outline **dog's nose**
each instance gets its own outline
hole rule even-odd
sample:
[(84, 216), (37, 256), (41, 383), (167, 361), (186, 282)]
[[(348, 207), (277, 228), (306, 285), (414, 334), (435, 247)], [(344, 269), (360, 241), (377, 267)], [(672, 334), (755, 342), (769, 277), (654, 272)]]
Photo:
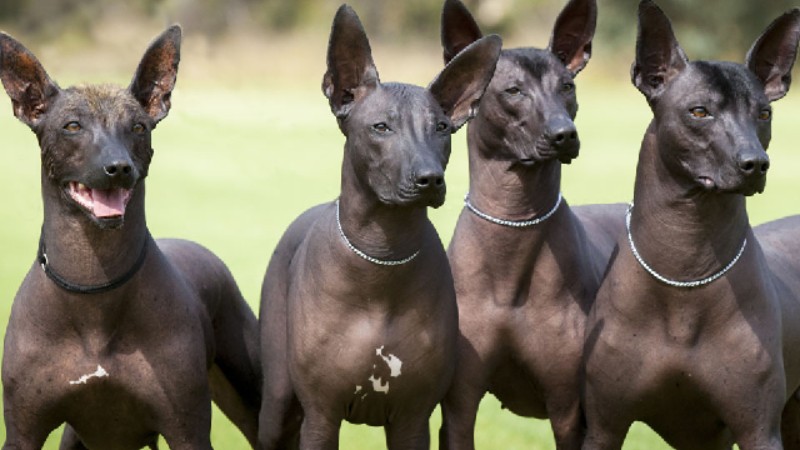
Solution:
[(559, 120), (552, 123), (548, 124), (547, 131), (547, 137), (551, 146), (556, 149), (567, 148), (575, 145), (578, 140), (578, 134), (574, 122), (565, 120)]
[(577, 134), (576, 130), (573, 129), (569, 130), (561, 130), (551, 137), (551, 141), (555, 146), (560, 146), (571, 141), (577, 140)]
[(766, 154), (762, 152), (762, 155), (755, 155), (751, 154), (747, 155), (741, 155), (738, 159), (739, 170), (746, 176), (755, 175), (763, 175), (767, 173), (770, 163), (769, 158)]
[(119, 178), (128, 176), (132, 173), (132, 168), (130, 164), (126, 162), (122, 161), (115, 161), (114, 163), (108, 164), (104, 166), (104, 171), (106, 175), (112, 178)]
[(443, 173), (439, 172), (432, 171), (428, 171), (417, 174), (415, 181), (416, 187), (420, 189), (437, 189), (443, 187), (444, 183), (444, 178)]

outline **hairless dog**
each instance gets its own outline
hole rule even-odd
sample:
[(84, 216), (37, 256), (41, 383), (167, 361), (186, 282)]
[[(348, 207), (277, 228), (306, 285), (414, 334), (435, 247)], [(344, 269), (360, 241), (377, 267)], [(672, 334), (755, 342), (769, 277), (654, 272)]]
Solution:
[(489, 36), (468, 47), (437, 76), (427, 89), (406, 84), (380, 82), (365, 32), (354, 10), (342, 5), (335, 17), (331, 33), (323, 90), (346, 138), (339, 199), (308, 210), (291, 224), (275, 250), (263, 283), (261, 308), (262, 350), (265, 378), (260, 434), (260, 448), (273, 449), (295, 445), (300, 423), (299, 444), (302, 449), (336, 449), (341, 420), (385, 427), (389, 449), (429, 449), (428, 418), (448, 388), (456, 362), (457, 310), (451, 274), (444, 248), (427, 216), (427, 208), (440, 206), (445, 198), (444, 170), (449, 158), (451, 135), (473, 115), (495, 68), (502, 41), (496, 36)]
[(129, 87), (87, 85), (62, 89), (52, 81), (35, 56), (10, 36), (0, 33), (0, 78), (12, 102), (14, 114), (34, 131), (40, 144), (42, 160), (41, 181), (44, 214), (38, 256), (15, 297), (5, 339), (2, 372), (6, 441), (3, 448), (40, 449), (50, 432), (65, 421), (68, 425), (61, 444), (61, 449), (138, 449), (148, 445), (155, 448), (157, 436), (162, 434), (171, 449), (209, 449), (212, 398), (255, 445), (261, 383), (257, 321), (224, 264), (209, 251), (190, 241), (153, 239), (147, 229), (144, 207), (144, 182), (153, 155), (150, 133), (169, 111), (178, 68), (182, 30), (174, 25), (157, 38), (145, 53)]
[(674, 447), (682, 449), (730, 449), (735, 442), (743, 450), (800, 449), (800, 407), (797, 396), (800, 383), (800, 262), (797, 257), (800, 238), (800, 217), (765, 225), (754, 235), (746, 210), (746, 197), (764, 191), (769, 162), (766, 151), (771, 137), (772, 102), (786, 95), (800, 37), (800, 9), (794, 9), (777, 18), (752, 45), (744, 64), (712, 61), (689, 61), (675, 38), (668, 18), (652, 0), (640, 2), (636, 59), (631, 72), (634, 85), (643, 93), (653, 112), (653, 119), (645, 134), (639, 156), (633, 201), (627, 216), (627, 232), (620, 235), (618, 251), (601, 286), (587, 325), (585, 406), (588, 429), (583, 449), (619, 449), (632, 421), (644, 421)]
[[(459, 309), (459, 362), (454, 381), (443, 403), (442, 449), (474, 449), (474, 428), (479, 402), (487, 391), (493, 393), (507, 409), (519, 415), (550, 419), (558, 449), (580, 449), (583, 433), (579, 397), (584, 321), (615, 243), (615, 230), (623, 230), (624, 205), (601, 205), (572, 209), (561, 196), (561, 166), (578, 156), (580, 143), (574, 121), (578, 109), (574, 78), (589, 60), (597, 13), (596, 0), (570, 0), (557, 18), (547, 49), (526, 48), (504, 49), (478, 113), (468, 128), (470, 187), (448, 251), (453, 271)], [(442, 17), (442, 38), (446, 62), (467, 45), (482, 36), (479, 28), (460, 0), (446, 0)]]

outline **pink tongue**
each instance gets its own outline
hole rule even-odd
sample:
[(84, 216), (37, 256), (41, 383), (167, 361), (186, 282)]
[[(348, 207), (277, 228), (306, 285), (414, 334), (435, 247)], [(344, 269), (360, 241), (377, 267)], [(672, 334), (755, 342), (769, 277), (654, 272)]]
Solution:
[(124, 215), (126, 204), (127, 192), (123, 189), (116, 189), (104, 190), (92, 189), (93, 209), (94, 215), (99, 218), (111, 217)]

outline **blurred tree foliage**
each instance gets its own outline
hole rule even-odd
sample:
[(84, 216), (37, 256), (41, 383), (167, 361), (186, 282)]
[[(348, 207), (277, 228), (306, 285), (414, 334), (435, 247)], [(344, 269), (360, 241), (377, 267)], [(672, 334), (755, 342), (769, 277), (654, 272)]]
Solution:
[[(0, 0), (0, 23), (46, 38), (60, 33), (66, 28), (82, 30), (123, 4), (126, 12), (144, 17), (179, 21), (196, 32), (215, 35), (246, 26), (251, 26), (279, 32), (302, 28), (318, 28), (326, 30), (335, 9), (342, 0), (132, 0), (123, 2), (119, 0)], [(723, 58), (739, 60), (760, 31), (780, 13), (796, 5), (797, 0), (659, 0), (660, 5), (672, 19), (680, 42), (692, 58)], [(348, 0), (360, 14), (371, 34), (377, 38), (402, 39), (417, 36), (437, 36), (442, 0)], [(464, 0), (486, 32), (497, 32), (507, 36), (537, 30), (547, 35), (555, 17), (566, 0)], [(637, 0), (598, 0), (600, 11), (598, 38), (613, 48), (633, 46)]]

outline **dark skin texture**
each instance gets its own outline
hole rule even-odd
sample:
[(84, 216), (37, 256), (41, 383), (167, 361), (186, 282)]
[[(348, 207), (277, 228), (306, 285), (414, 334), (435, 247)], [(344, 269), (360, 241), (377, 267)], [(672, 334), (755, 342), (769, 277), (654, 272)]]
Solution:
[(405, 84), (379, 82), (366, 35), (353, 9), (342, 5), (334, 19), (328, 51), (328, 68), (322, 88), (346, 138), (340, 198), (342, 230), (355, 247), (374, 258), (400, 260), (419, 250), (418, 257), (403, 265), (381, 266), (360, 258), (346, 245), (337, 228), (335, 204), (328, 203), (311, 208), (290, 225), (274, 253), (263, 283), (261, 311), (262, 346), (265, 380), (259, 443), (262, 449), (281, 449), (298, 445), (303, 449), (337, 449), (341, 421), (385, 427), (388, 449), (429, 449), (428, 418), (449, 385), (456, 362), (457, 311), (451, 275), (444, 248), (427, 216), (427, 207), (438, 207), (444, 201), (444, 171), (449, 157), (451, 134), (470, 118), (493, 72), (500, 49), (500, 39), (492, 35), (476, 43), (445, 68), (427, 89)]
[[(624, 205), (600, 205), (572, 210), (565, 201), (546, 222), (523, 228), (513, 228), (486, 221), (465, 208), (460, 216), (448, 252), (453, 271), (459, 310), (459, 363), (453, 384), (443, 403), (443, 423), (439, 448), (474, 449), (474, 426), (479, 403), (487, 391), (492, 393), (513, 413), (527, 417), (550, 418), (558, 449), (580, 449), (582, 438), (579, 388), (584, 321), (615, 243), (613, 236), (624, 227)], [(574, 122), (578, 107), (573, 79), (589, 60), (596, 16), (596, 3), (590, 0), (575, 0), (567, 4), (557, 20), (547, 49), (525, 48), (503, 50), (494, 75), (475, 119), (469, 124), (470, 200), (477, 209), (494, 217), (517, 221), (543, 216), (555, 206), (560, 189), (561, 167), (577, 156), (580, 144)], [(446, 60), (481, 34), (471, 15), (458, 0), (446, 1), (442, 19), (442, 38)]]
[[(146, 245), (145, 262), (129, 281), (107, 292), (87, 294), (69, 291), (56, 285), (35, 262), (15, 297), (6, 334), (2, 372), (7, 449), (39, 449), (52, 430), (66, 422), (61, 449), (137, 449), (147, 446), (155, 448), (157, 436), (162, 434), (171, 449), (210, 449), (211, 398), (255, 445), (261, 382), (258, 348), (257, 319), (243, 299), (229, 271), (219, 259), (198, 244), (181, 240), (153, 240), (147, 230), (144, 207), (145, 179), (152, 156), (151, 131), (168, 112), (179, 60), (181, 29), (174, 25), (157, 38), (145, 53), (129, 88), (84, 85), (61, 90), (49, 77), (35, 57), (14, 39), (0, 32), (0, 77), (13, 105), (15, 115), (35, 132), (42, 150), (43, 241), (49, 267), (71, 283), (81, 285), (100, 285), (128, 273)], [(97, 206), (103, 193), (128, 191), (129, 199), (119, 214), (99, 213)], [(79, 203), (72, 190), (79, 184), (93, 193), (88, 204)]]
[(668, 18), (652, 1), (643, 1), (639, 8), (639, 34), (632, 80), (650, 104), (654, 117), (643, 139), (637, 171), (630, 228), (639, 253), (653, 269), (669, 279), (700, 280), (720, 271), (734, 258), (746, 237), (748, 243), (739, 261), (724, 276), (704, 286), (691, 288), (669, 286), (649, 275), (634, 258), (625, 234), (620, 236), (619, 248), (600, 289), (586, 329), (586, 410), (588, 430), (583, 449), (619, 449), (633, 420), (646, 422), (672, 446), (681, 449), (730, 449), (734, 442), (742, 449), (800, 449), (797, 392), (800, 381), (800, 331), (800, 267), (796, 255), (800, 219), (793, 217), (750, 229), (744, 197), (763, 191), (770, 162), (766, 152), (770, 140), (771, 102), (785, 96), (800, 37), (800, 9), (791, 10), (774, 21), (753, 45), (744, 64), (708, 61), (689, 62), (674, 37)]

